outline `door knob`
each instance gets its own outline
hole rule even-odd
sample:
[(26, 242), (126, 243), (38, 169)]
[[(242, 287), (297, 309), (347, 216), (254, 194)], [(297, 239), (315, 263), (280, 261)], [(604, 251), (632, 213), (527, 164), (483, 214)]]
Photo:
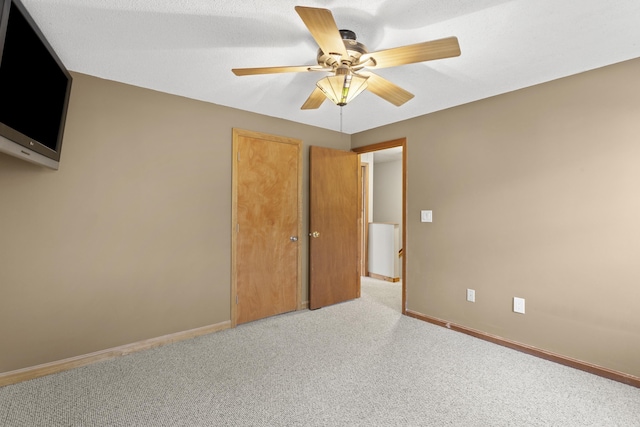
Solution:
[(315, 238), (319, 237), (320, 233), (318, 231), (314, 231), (308, 234), (312, 237)]
[(291, 236), (290, 239), (293, 243), (294, 242), (298, 241), (298, 237), (296, 236)]

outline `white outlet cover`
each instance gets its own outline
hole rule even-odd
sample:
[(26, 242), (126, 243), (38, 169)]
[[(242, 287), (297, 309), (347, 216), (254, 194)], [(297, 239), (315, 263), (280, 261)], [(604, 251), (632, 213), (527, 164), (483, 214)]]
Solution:
[(421, 222), (432, 222), (432, 211), (430, 210), (421, 210)]
[(467, 301), (471, 302), (475, 302), (475, 290), (471, 289), (467, 289)]
[(513, 302), (513, 311), (517, 313), (525, 314), (525, 300), (524, 298), (514, 297)]

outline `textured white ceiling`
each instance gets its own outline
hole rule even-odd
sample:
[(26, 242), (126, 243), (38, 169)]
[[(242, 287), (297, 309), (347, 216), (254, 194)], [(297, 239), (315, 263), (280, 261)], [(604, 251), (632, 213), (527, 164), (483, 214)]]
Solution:
[[(353, 133), (630, 59), (640, 57), (640, 0), (354, 0), (348, 1), (326, 0), (224, 0), (22, 0), (69, 70), (178, 95), (348, 133)], [(293, 7), (297, 5), (328, 8), (332, 11), (338, 27), (355, 31), (359, 41), (373, 51), (452, 36), (458, 37), (462, 53), (459, 57), (382, 69), (377, 73), (414, 94), (414, 98), (399, 108), (366, 91), (343, 109), (327, 101), (317, 110), (299, 110), (323, 73), (293, 73), (237, 77), (230, 68), (295, 65), (315, 65), (317, 46)]]

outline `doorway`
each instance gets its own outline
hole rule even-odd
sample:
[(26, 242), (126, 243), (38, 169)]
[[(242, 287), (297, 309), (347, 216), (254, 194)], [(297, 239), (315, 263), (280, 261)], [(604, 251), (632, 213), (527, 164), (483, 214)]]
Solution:
[[(355, 152), (361, 155), (371, 153), (371, 154), (398, 151), (402, 151), (398, 157), (401, 163), (401, 208), (399, 230), (401, 244), (399, 253), (395, 254), (399, 257), (401, 284), (401, 312), (406, 315), (406, 260), (407, 256), (406, 245), (406, 167), (407, 160), (406, 138), (402, 138), (394, 140), (351, 149)], [(362, 223), (362, 228), (363, 234), (360, 246), (361, 258), (361, 267), (362, 275), (366, 276), (367, 270), (362, 268), (368, 253), (364, 251), (365, 244), (368, 244), (368, 227), (364, 226), (369, 222), (367, 217), (363, 216)], [(372, 204), (370, 200), (367, 207), (361, 205), (361, 211), (370, 210)], [(369, 161), (366, 162), (370, 169), (372, 156), (369, 156)], [(363, 177), (362, 183), (363, 191), (366, 184)], [(372, 167), (375, 174), (375, 162)], [(372, 184), (370, 179), (368, 184)]]

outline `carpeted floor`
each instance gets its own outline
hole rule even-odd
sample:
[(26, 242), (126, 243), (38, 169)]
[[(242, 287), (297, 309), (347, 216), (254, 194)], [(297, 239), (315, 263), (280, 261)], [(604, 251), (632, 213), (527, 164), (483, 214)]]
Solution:
[(0, 427), (110, 426), (497, 426), (640, 426), (640, 389), (575, 370), (401, 315), (400, 310), (400, 284), (364, 279), (361, 299), (318, 310), (295, 312), (247, 324), (228, 330), (14, 385), (0, 388)]

